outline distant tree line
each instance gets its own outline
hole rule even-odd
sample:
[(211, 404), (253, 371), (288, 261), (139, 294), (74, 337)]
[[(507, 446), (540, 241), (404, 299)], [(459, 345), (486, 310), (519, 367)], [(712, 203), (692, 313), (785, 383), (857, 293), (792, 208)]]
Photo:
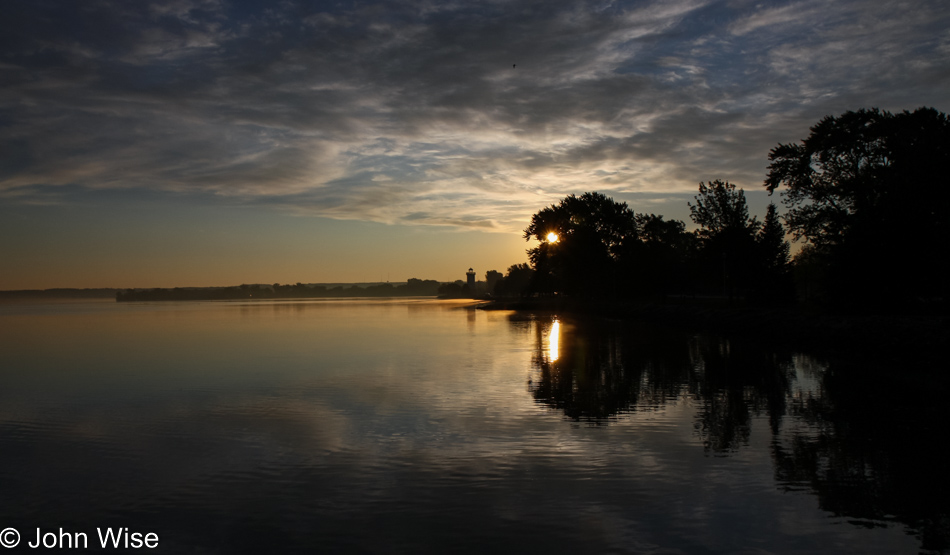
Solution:
[(198, 300), (276, 299), (283, 298), (366, 297), (434, 296), (438, 294), (439, 282), (434, 280), (424, 280), (412, 278), (405, 284), (384, 283), (366, 286), (357, 285), (329, 287), (323, 285), (295, 284), (252, 285), (246, 284), (230, 287), (184, 288), (127, 289), (116, 291), (116, 300), (120, 302), (129, 301)]
[[(540, 244), (528, 250), (529, 263), (511, 266), (504, 277), (495, 277), (492, 292), (500, 296), (562, 296), (615, 299), (664, 296), (672, 294), (711, 295), (771, 302), (788, 302), (795, 299), (843, 305), (936, 302), (944, 299), (946, 279), (938, 269), (947, 257), (947, 243), (939, 235), (948, 222), (948, 206), (937, 194), (950, 177), (950, 124), (946, 115), (930, 108), (895, 114), (873, 108), (822, 119), (799, 144), (782, 144), (771, 150), (765, 187), (770, 194), (779, 189), (787, 211), (783, 217), (771, 203), (762, 221), (750, 215), (743, 189), (721, 179), (699, 184), (698, 193), (689, 205), (691, 219), (698, 229), (687, 233), (685, 223), (653, 214), (636, 213), (625, 204), (595, 192), (570, 196), (534, 214), (523, 235), (526, 240), (536, 239)], [(786, 231), (805, 245), (792, 261)]]
[(22, 299), (63, 298), (110, 298), (115, 296), (117, 290), (113, 288), (88, 288), (84, 289), (70, 288), (52, 288), (54, 289), (36, 290), (8, 290), (0, 291), (0, 299)]

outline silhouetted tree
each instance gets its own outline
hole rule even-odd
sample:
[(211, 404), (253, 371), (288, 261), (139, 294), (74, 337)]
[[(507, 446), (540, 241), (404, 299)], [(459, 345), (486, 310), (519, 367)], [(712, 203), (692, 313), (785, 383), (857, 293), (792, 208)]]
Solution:
[[(617, 277), (617, 263), (628, 243), (637, 241), (635, 216), (625, 203), (618, 202), (600, 193), (588, 192), (578, 197), (570, 195), (557, 204), (541, 210), (533, 216), (530, 225), (523, 231), (526, 241), (533, 237), (542, 243), (527, 252), (535, 272), (534, 291), (541, 293), (564, 293), (572, 295), (607, 295), (615, 290)], [(556, 242), (547, 240), (551, 232), (559, 237)]]
[(756, 236), (756, 241), (758, 246), (757, 261), (761, 273), (759, 277), (756, 289), (760, 297), (765, 297), (775, 300), (784, 300), (793, 298), (793, 289), (789, 273), (790, 267), (790, 246), (785, 237), (785, 230), (778, 215), (776, 206), (771, 202), (767, 209), (766, 217)]
[(822, 255), (828, 267), (826, 290), (835, 298), (863, 299), (889, 297), (893, 299), (943, 295), (943, 276), (936, 270), (948, 252), (942, 237), (950, 216), (948, 203), (934, 201), (941, 198), (950, 165), (950, 123), (946, 115), (928, 107), (895, 115), (877, 108), (824, 117), (801, 143), (781, 144), (770, 151), (769, 173), (764, 185), (770, 193), (783, 186), (783, 202), (790, 208), (785, 219), (794, 236), (816, 246), (811, 255)]
[(776, 206), (771, 202), (768, 207), (765, 219), (757, 235), (757, 242), (759, 243), (762, 262), (767, 270), (771, 272), (784, 273), (790, 261), (790, 245), (785, 239), (785, 230), (777, 214)]
[(750, 217), (743, 189), (727, 182), (716, 180), (707, 184), (700, 182), (699, 193), (694, 199), (696, 204), (688, 203), (692, 220), (701, 227), (696, 231), (701, 243), (701, 263), (705, 269), (705, 274), (713, 285), (712, 290), (725, 292), (731, 297), (756, 285), (757, 269), (755, 234), (759, 226), (757, 218)]
[(486, 291), (489, 293), (494, 293), (497, 284), (504, 276), (499, 272), (495, 270), (490, 270), (485, 273), (486, 287)]
[(698, 235), (704, 239), (711, 239), (736, 229), (752, 232), (757, 226), (757, 220), (750, 217), (744, 192), (741, 188), (737, 189), (735, 185), (720, 180), (710, 181), (708, 186), (701, 181), (699, 185), (699, 194), (694, 197), (696, 204), (688, 203), (690, 210), (690, 218), (699, 226)]
[(502, 296), (522, 296), (527, 293), (535, 272), (527, 263), (511, 265), (507, 270), (506, 276), (498, 281), (494, 289), (495, 294)]
[(813, 244), (807, 243), (795, 256), (791, 264), (791, 274), (797, 298), (801, 301), (818, 301), (826, 297), (825, 285), (828, 281), (827, 275), (829, 257), (827, 252)]
[(624, 254), (623, 261), (624, 265), (623, 274), (631, 276), (632, 282), (633, 294), (663, 295), (675, 291), (682, 292), (690, 288), (694, 273), (693, 262), (697, 246), (696, 235), (686, 232), (684, 223), (678, 220), (664, 220), (662, 216), (651, 214), (636, 214), (636, 222), (640, 241), (632, 252)]
[(811, 135), (799, 144), (781, 144), (770, 151), (768, 173), (765, 185), (770, 193), (784, 184), (783, 201), (790, 208), (785, 218), (796, 239), (803, 238), (820, 247), (840, 244), (855, 221), (869, 211), (876, 211), (884, 186), (884, 170), (888, 164), (882, 121), (890, 115), (874, 109), (846, 113), (838, 118), (827, 116), (811, 129)]

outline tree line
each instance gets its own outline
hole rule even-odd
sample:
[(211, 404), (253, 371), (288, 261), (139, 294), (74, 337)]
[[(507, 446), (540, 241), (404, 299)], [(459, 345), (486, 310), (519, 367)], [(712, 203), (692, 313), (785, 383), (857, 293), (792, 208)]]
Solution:
[(115, 292), (117, 302), (136, 301), (190, 300), (227, 300), (250, 299), (308, 298), (347, 297), (388, 297), (411, 296), (437, 296), (440, 281), (411, 278), (405, 284), (384, 283), (365, 286), (356, 285), (329, 287), (322, 285), (313, 285), (300, 283), (283, 285), (278, 283), (272, 285), (246, 284), (230, 287), (127, 289)]
[[(943, 302), (946, 279), (939, 270), (948, 250), (939, 233), (946, 228), (948, 209), (937, 194), (950, 176), (950, 124), (946, 115), (930, 107), (895, 114), (874, 108), (823, 118), (800, 143), (780, 144), (769, 153), (768, 173), (763, 185), (770, 195), (778, 191), (786, 211), (782, 216), (773, 202), (762, 221), (750, 215), (743, 189), (721, 179), (702, 183), (689, 208), (695, 231), (687, 232), (685, 222), (664, 219), (661, 215), (636, 213), (624, 203), (595, 192), (569, 196), (533, 215), (524, 233), (525, 240), (537, 240), (538, 245), (528, 250), (529, 263), (512, 265), (505, 276), (495, 280), (494, 293), (503, 296), (562, 296), (616, 299), (673, 295), (713, 295), (771, 302), (809, 301), (853, 306), (870, 302), (895, 305)], [(786, 233), (804, 245), (792, 260)]]

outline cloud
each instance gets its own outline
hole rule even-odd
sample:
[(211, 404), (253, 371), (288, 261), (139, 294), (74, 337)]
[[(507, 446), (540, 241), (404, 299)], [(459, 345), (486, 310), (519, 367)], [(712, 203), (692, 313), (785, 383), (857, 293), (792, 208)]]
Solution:
[(51, 185), (104, 189), (137, 188), (214, 196), (335, 218), (508, 231), (521, 228), (529, 214), (564, 195), (589, 190), (664, 194), (695, 190), (697, 181), (722, 178), (754, 188), (764, 177), (768, 150), (779, 142), (798, 141), (821, 116), (873, 105), (892, 110), (931, 105), (945, 111), (950, 87), (950, 7), (925, 1), (910, 9), (884, 2), (790, 2), (761, 9), (738, 2), (611, 2), (584, 5), (573, 2), (373, 3), (331, 8), (288, 2), (261, 10), (225, 1), (178, 0), (147, 3), (20, 3), (0, 25), (4, 57), (0, 63), (0, 146), (7, 155), (0, 167), (0, 191), (49, 191)]

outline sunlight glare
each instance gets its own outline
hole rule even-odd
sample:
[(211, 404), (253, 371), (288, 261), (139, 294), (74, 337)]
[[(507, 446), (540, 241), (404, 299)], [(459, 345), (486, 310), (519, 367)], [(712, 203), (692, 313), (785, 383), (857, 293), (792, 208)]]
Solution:
[(558, 242), (559, 237), (556, 233), (552, 232), (551, 232), (547, 234), (546, 238), (549, 243), (554, 243)]
[(550, 332), (548, 342), (549, 340), (548, 353), (550, 362), (556, 361), (559, 357), (559, 328), (560, 326), (558, 321), (554, 319)]

